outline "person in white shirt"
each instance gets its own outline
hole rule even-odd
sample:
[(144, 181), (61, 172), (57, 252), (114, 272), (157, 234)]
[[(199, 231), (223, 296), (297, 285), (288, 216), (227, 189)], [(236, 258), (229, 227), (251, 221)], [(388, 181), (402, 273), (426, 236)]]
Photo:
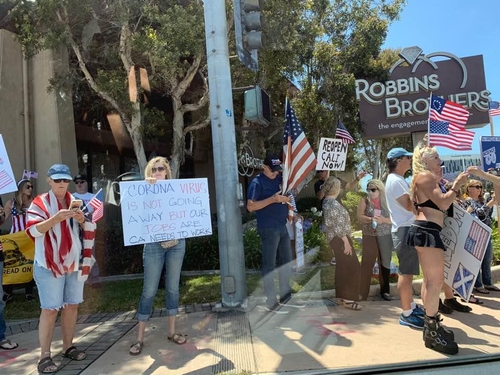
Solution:
[(424, 325), (424, 310), (414, 302), (412, 283), (414, 275), (419, 275), (419, 262), (417, 252), (415, 248), (406, 244), (406, 239), (410, 226), (413, 222), (415, 217), (413, 210), (413, 205), (409, 193), (410, 188), (408, 182), (404, 179), (404, 174), (411, 169), (412, 161), (412, 154), (403, 148), (392, 148), (387, 155), (387, 164), (389, 172), (385, 186), (387, 203), (390, 213), (392, 224), (392, 236), (395, 250), (399, 260), (398, 294), (399, 294), (403, 311), (399, 319), (399, 324), (419, 329), (423, 329)]
[[(77, 174), (73, 180), (76, 187), (76, 191), (72, 195), (77, 199), (81, 199), (83, 203), (82, 209), (85, 208), (84, 213), (87, 215), (91, 215), (94, 209), (88, 204), (95, 194), (88, 192), (88, 181), (87, 176), (82, 174)], [(90, 272), (89, 276), (87, 280), (88, 284), (93, 288), (100, 288), (99, 277), (99, 268), (96, 260)], [(96, 250), (94, 245), (92, 252), (95, 259), (97, 259), (95, 254)]]

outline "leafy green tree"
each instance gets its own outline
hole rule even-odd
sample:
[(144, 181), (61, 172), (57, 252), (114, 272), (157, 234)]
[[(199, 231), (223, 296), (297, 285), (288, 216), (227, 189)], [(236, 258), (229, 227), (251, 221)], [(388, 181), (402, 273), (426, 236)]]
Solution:
[[(2, 0), (17, 4), (10, 13), (16, 22), (19, 33), (18, 38), (29, 58), (41, 51), (67, 47), (76, 61), (66, 76), (55, 76), (51, 83), (51, 88), (59, 90), (63, 88), (74, 90), (83, 81), (101, 99), (103, 106), (119, 115), (132, 140), (139, 167), (143, 170), (147, 162), (143, 146), (144, 120), (148, 115), (144, 99), (146, 86), (141, 87), (138, 75), (133, 73), (140, 67), (148, 71), (151, 90), (162, 93), (172, 101), (173, 112), (172, 125), (173, 134), (171, 156), (171, 164), (174, 177), (178, 176), (180, 166), (184, 160), (186, 135), (209, 125), (208, 107), (208, 91), (206, 67), (203, 9), (201, 1), (148, 0), (39, 0), (33, 2)], [(130, 100), (128, 93), (128, 78), (130, 73), (138, 88), (138, 95)], [(186, 115), (194, 112), (201, 113), (197, 121), (186, 126), (184, 119)], [(148, 116), (157, 122), (162, 120), (153, 110)], [(163, 127), (168, 120), (163, 116)]]

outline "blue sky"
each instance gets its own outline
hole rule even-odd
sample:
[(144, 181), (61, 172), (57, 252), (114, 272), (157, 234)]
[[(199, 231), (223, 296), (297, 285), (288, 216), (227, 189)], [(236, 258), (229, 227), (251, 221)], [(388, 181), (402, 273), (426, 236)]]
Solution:
[[(401, 15), (399, 20), (391, 25), (383, 48), (402, 48), (416, 45), (423, 49), (425, 54), (435, 52), (449, 52), (461, 57), (477, 55), (483, 55), (487, 88), (491, 93), (490, 99), (500, 101), (500, 75), (498, 71), (500, 56), (499, 43), (495, 40), (500, 33), (500, 25), (498, 21), (500, 13), (500, 0), (408, 0), (408, 3)], [(471, 154), (479, 154), (479, 148), (480, 136), (490, 135), (490, 126), (488, 125), (482, 128), (471, 129), (476, 133)], [(438, 152), (442, 155), (450, 155), (458, 152), (438, 146)], [(494, 130), (495, 135), (500, 135), (500, 116), (493, 119), (495, 123)]]

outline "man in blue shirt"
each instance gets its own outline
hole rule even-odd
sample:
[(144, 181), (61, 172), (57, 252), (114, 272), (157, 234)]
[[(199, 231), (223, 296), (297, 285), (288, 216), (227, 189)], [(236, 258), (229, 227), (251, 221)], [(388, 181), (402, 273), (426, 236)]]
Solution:
[[(262, 271), (264, 290), (267, 298), (266, 305), (266, 310), (277, 314), (289, 314), (288, 310), (280, 309), (285, 304), (289, 307), (301, 308), (305, 306), (290, 303), (291, 295), (291, 286), (290, 288), (292, 253), (290, 239), (286, 226), (288, 211), (288, 207), (286, 203), (290, 202), (290, 198), (281, 194), (281, 185), (282, 181), (281, 170), (281, 161), (277, 155), (270, 154), (265, 157), (263, 165), (263, 172), (257, 175), (250, 183), (247, 193), (247, 210), (256, 213), (257, 223), (257, 229), (262, 241)], [(277, 258), (279, 262), (279, 281), (280, 297), (277, 301), (274, 283), (274, 273)]]

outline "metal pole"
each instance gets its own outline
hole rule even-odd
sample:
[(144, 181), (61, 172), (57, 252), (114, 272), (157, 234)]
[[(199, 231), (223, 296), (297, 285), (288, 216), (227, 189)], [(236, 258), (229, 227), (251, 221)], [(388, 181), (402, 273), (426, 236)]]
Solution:
[(213, 149), (217, 212), (221, 282), (222, 305), (226, 307), (246, 306), (246, 278), (241, 217), (237, 196), (238, 188), (237, 158), (236, 147), (235, 127), (233, 113), (232, 87), (230, 73), (225, 0), (204, 0), (204, 12), (209, 85), (211, 122)]

